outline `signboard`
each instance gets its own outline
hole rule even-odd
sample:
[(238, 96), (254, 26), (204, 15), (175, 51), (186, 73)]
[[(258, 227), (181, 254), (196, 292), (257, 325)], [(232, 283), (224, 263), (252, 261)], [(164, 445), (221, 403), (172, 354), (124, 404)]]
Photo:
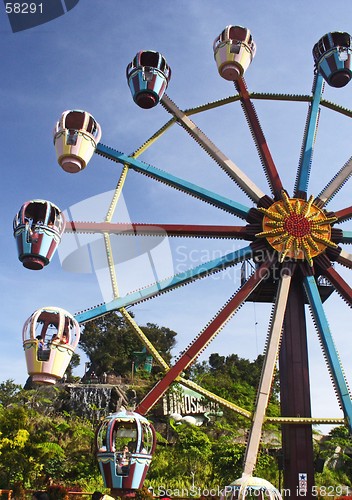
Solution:
[(211, 413), (215, 414), (219, 414), (219, 408), (216, 402), (205, 401), (204, 396), (178, 383), (177, 389), (164, 395), (163, 400), (163, 415), (171, 415), (176, 414), (184, 416), (187, 415), (195, 415)]

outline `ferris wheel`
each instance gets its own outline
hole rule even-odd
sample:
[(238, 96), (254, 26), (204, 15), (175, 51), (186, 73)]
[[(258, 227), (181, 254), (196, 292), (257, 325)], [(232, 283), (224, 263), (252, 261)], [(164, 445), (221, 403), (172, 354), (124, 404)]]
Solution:
[[(148, 109), (160, 104), (172, 117), (130, 156), (101, 143), (101, 128), (89, 112), (74, 110), (64, 112), (55, 129), (54, 138), (59, 163), (66, 172), (75, 173), (84, 170), (94, 153), (122, 165), (122, 171), (104, 221), (98, 223), (65, 221), (58, 207), (44, 200), (33, 200), (24, 204), (15, 218), (14, 231), (21, 261), (27, 268), (40, 269), (49, 263), (63, 232), (97, 232), (103, 235), (114, 299), (71, 316), (65, 311), (45, 308), (26, 323), (24, 342), (29, 370), (40, 382), (51, 383), (62, 376), (62, 371), (53, 375), (48, 360), (38, 358), (38, 345), (35, 341), (33, 323), (40, 321), (47, 329), (49, 324), (61, 323), (59, 337), (86, 322), (113, 311), (118, 311), (132, 327), (165, 374), (136, 407), (136, 415), (146, 415), (173, 383), (179, 382), (212, 400), (248, 418), (250, 427), (244, 463), (243, 477), (234, 483), (232, 495), (243, 498), (250, 488), (268, 492), (271, 498), (279, 496), (277, 490), (264, 480), (253, 477), (264, 421), (281, 424), (284, 461), (284, 486), (300, 497), (304, 490), (308, 498), (314, 484), (312, 425), (316, 423), (346, 423), (351, 431), (352, 421), (351, 393), (332, 336), (323, 303), (334, 290), (351, 306), (352, 289), (338, 270), (338, 264), (351, 270), (352, 256), (343, 247), (352, 242), (352, 232), (338, 228), (340, 224), (352, 218), (352, 207), (343, 207), (331, 213), (327, 205), (352, 175), (352, 158), (348, 159), (319, 193), (310, 195), (309, 183), (320, 110), (325, 107), (352, 118), (352, 111), (323, 99), (324, 82), (335, 88), (344, 87), (351, 79), (351, 37), (348, 33), (334, 32), (325, 34), (313, 47), (314, 69), (312, 95), (249, 93), (243, 76), (255, 56), (256, 46), (249, 29), (239, 26), (227, 26), (214, 42), (214, 55), (220, 76), (235, 84), (235, 95), (184, 112), (164, 93), (171, 78), (171, 70), (162, 54), (152, 51), (140, 51), (126, 69), (127, 80), (135, 103), (142, 108)], [(245, 301), (273, 303), (261, 378), (254, 414), (206, 390), (182, 375)], [(252, 272), (243, 274), (241, 285), (182, 353), (173, 366), (169, 366), (143, 333), (127, 308), (236, 265), (245, 266), (250, 261)], [(169, 236), (207, 238), (213, 237), (244, 242), (239, 249), (120, 297), (111, 246), (110, 234), (159, 235)], [(235, 217), (233, 225), (222, 225), (114, 223), (112, 219), (130, 169), (174, 188)], [(139, 157), (175, 124), (179, 124), (249, 198), (250, 207), (141, 161)], [(283, 186), (253, 103), (254, 99), (308, 102), (308, 113), (294, 186)], [(242, 106), (268, 183), (268, 193), (264, 192), (203, 133), (191, 116), (236, 102)], [(311, 413), (305, 304), (309, 305), (339, 404), (344, 418), (312, 418)], [(110, 449), (104, 449), (104, 438), (100, 436), (102, 473), (111, 476), (108, 485), (116, 489), (134, 489), (129, 477), (118, 474), (115, 483), (116, 466), (112, 448), (113, 428), (110, 420), (103, 428), (110, 440)], [(266, 417), (266, 411), (277, 361), (280, 367), (281, 417)], [(64, 351), (69, 357), (73, 351), (70, 341), (77, 343), (78, 334), (69, 333), (67, 346), (51, 346), (55, 352)], [(151, 457), (144, 461), (138, 448), (134, 457), (148, 467)], [(118, 416), (120, 423), (133, 417)]]

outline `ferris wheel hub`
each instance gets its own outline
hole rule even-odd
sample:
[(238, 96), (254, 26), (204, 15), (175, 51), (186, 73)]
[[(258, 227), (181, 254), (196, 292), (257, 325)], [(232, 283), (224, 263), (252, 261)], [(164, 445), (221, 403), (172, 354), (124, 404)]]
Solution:
[(308, 201), (298, 198), (289, 198), (285, 192), (282, 192), (283, 199), (272, 204), (269, 209), (263, 208), (257, 209), (264, 214), (262, 225), (263, 231), (255, 236), (261, 238), (265, 238), (271, 247), (275, 249), (280, 255), (281, 262), (287, 257), (293, 259), (308, 261), (309, 265), (313, 265), (312, 259), (323, 252), (328, 247), (337, 247), (331, 240), (331, 224), (337, 220), (335, 216), (329, 217), (326, 216), (325, 212), (313, 203), (313, 196)]

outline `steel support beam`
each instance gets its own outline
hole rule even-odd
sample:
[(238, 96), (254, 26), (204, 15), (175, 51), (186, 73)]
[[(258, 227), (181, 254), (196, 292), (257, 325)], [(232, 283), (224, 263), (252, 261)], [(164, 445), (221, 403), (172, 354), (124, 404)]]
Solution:
[[(285, 314), (283, 335), (279, 358), (281, 397), (281, 416), (286, 417), (311, 417), (310, 389), (306, 329), (305, 308), (304, 304), (305, 300), (301, 277), (296, 273), (292, 280)], [(282, 442), (284, 462), (284, 488), (290, 491), (290, 500), (303, 497), (299, 494), (300, 474), (307, 478), (305, 500), (313, 500), (312, 489), (314, 482), (314, 465), (312, 431), (312, 424), (297, 425), (293, 424), (283, 424), (282, 429)]]

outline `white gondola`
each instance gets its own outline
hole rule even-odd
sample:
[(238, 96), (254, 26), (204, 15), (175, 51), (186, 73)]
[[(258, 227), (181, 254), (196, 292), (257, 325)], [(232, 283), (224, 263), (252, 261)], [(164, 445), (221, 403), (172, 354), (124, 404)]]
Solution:
[(58, 380), (62, 379), (67, 368), (72, 358), (74, 351), (78, 344), (80, 336), (80, 328), (78, 323), (72, 315), (63, 309), (49, 306), (37, 310), (28, 319), (23, 328), (23, 345), (25, 353), (28, 373), (32, 378), (33, 382), (44, 384), (55, 384)]
[(278, 489), (272, 485), (269, 481), (249, 475), (243, 475), (243, 476), (224, 488), (224, 492), (220, 499), (221, 500), (250, 500), (254, 499), (263, 500), (282, 500), (282, 497)]
[(236, 26), (228, 25), (215, 40), (213, 45), (214, 55), (220, 76), (229, 81), (234, 81), (242, 77), (252, 61), (256, 52), (256, 45), (249, 30), (241, 26)]
[(54, 131), (54, 143), (56, 150), (58, 162), (61, 167), (68, 173), (76, 173), (84, 169), (93, 155), (97, 145), (101, 137), (101, 127), (90, 113), (79, 110), (68, 110), (63, 113), (60, 119), (56, 124)]

